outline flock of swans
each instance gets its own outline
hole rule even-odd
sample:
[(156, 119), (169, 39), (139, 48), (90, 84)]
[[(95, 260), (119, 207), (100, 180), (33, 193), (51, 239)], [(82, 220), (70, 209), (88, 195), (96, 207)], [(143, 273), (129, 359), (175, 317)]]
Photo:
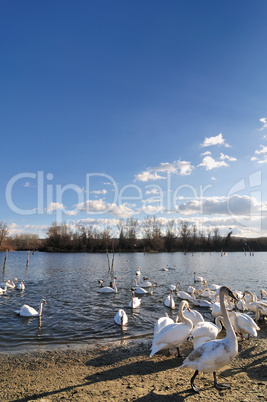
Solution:
[[(32, 307), (26, 304), (25, 304), (18, 310), (13, 311), (19, 316), (26, 317), (41, 317), (44, 303), (45, 304), (47, 304), (44, 298), (40, 302), (38, 311)], [(15, 278), (11, 281), (12, 280), (8, 280), (3, 284), (1, 285), (0, 290), (0, 294), (6, 294), (7, 290), (14, 289), (18, 290), (19, 291), (24, 291), (25, 289), (25, 281), (23, 280), (17, 284), (18, 280), (19, 279)]]
[[(213, 373), (214, 385), (217, 389), (228, 389), (230, 384), (221, 384), (217, 383), (216, 371), (232, 361), (238, 352), (238, 339), (243, 339), (250, 336), (256, 337), (259, 327), (256, 322), (267, 315), (267, 303), (264, 299), (267, 295), (266, 291), (262, 289), (260, 293), (261, 301), (249, 291), (232, 290), (227, 287), (214, 284), (208, 286), (207, 281), (194, 272), (193, 285), (189, 286), (186, 292), (179, 289), (181, 285), (179, 280), (176, 285), (169, 285), (169, 293), (162, 303), (171, 310), (175, 309), (177, 303), (180, 298), (179, 310), (176, 319), (171, 319), (167, 313), (155, 322), (150, 357), (162, 350), (178, 349), (178, 356), (181, 356), (179, 347), (190, 340), (193, 344), (193, 351), (187, 356), (178, 370), (185, 368), (194, 369), (194, 374), (191, 379), (191, 387), (194, 392), (200, 392), (200, 388), (194, 383), (199, 371)], [(150, 282), (148, 278), (138, 279), (134, 278), (131, 283), (135, 286), (131, 288), (132, 294), (128, 307), (133, 309), (141, 306), (141, 299), (134, 295), (150, 293), (157, 284)], [(129, 322), (125, 310), (119, 309), (114, 318), (115, 323), (123, 327)], [(103, 281), (100, 281), (99, 293), (117, 293), (116, 276), (109, 286), (103, 288)], [(201, 307), (209, 308), (213, 322), (205, 321), (201, 313)], [(222, 339), (216, 339), (224, 326), (227, 335)], [(136, 272), (137, 278), (141, 276), (140, 266)], [(196, 290), (195, 285), (206, 286)], [(197, 306), (199, 310), (191, 309), (192, 305)], [(168, 270), (171, 268), (167, 267), (162, 270)], [(251, 314), (255, 314), (252, 319)]]

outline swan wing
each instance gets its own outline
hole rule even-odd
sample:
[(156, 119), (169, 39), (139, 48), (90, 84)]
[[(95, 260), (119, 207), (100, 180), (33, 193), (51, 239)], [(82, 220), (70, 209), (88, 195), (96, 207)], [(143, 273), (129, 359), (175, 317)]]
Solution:
[(38, 316), (39, 314), (35, 309), (27, 305), (23, 305), (20, 310), (19, 309), (16, 313), (22, 316)]

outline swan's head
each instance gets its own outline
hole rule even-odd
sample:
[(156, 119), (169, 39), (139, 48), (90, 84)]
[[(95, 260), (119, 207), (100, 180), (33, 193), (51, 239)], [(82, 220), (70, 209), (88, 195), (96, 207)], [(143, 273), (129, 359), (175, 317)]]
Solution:
[(220, 289), (220, 294), (227, 294), (227, 295), (235, 300), (238, 300), (234, 294), (231, 289), (225, 286), (222, 286)]
[(13, 279), (17, 282), (19, 280), (16, 278)]
[(189, 304), (187, 300), (184, 300), (184, 305), (183, 303), (185, 309), (186, 308), (190, 313), (190, 309)]
[(41, 302), (43, 304), (47, 304), (46, 300), (44, 299), (42, 299)]

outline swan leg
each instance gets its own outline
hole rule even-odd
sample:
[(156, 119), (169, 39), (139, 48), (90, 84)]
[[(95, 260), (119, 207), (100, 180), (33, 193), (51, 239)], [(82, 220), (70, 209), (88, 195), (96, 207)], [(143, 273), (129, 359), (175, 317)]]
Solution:
[(194, 392), (199, 393), (200, 393), (201, 389), (201, 388), (194, 384), (194, 380), (198, 374), (198, 370), (197, 369), (191, 379), (191, 387)]
[(230, 384), (224, 383), (218, 384), (216, 376), (216, 372), (214, 370), (213, 374), (214, 378), (214, 387), (215, 385), (216, 389), (221, 390), (230, 388)]

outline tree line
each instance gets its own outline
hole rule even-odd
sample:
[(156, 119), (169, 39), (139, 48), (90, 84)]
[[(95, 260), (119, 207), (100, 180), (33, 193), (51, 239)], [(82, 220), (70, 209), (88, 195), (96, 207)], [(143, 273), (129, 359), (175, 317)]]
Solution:
[(125, 221), (119, 221), (116, 232), (109, 226), (101, 230), (91, 226), (87, 226), (79, 225), (73, 229), (66, 224), (59, 224), (55, 222), (48, 228), (46, 239), (40, 239), (38, 235), (34, 234), (18, 234), (14, 236), (8, 236), (8, 229), (6, 224), (0, 221), (0, 249), (5, 250), (36, 250), (54, 252), (104, 252), (107, 250), (114, 250), (114, 252), (182, 252), (186, 253), (195, 252), (212, 252), (214, 251), (223, 253), (231, 251), (241, 251), (252, 254), (256, 251), (267, 251), (267, 237), (249, 239), (233, 237), (231, 231), (225, 236), (220, 235), (219, 229), (216, 227), (211, 229), (199, 230), (196, 225), (191, 224), (187, 221), (181, 220), (177, 228), (176, 221), (171, 220), (165, 225), (153, 217), (140, 222), (136, 219), (130, 218)]

